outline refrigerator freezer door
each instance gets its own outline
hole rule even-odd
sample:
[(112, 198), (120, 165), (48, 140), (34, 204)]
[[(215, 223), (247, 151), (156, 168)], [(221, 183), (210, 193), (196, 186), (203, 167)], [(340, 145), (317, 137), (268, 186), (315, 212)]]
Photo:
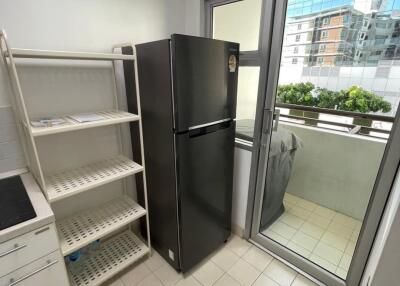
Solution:
[(181, 271), (186, 272), (219, 247), (230, 236), (233, 176), (235, 122), (231, 121), (220, 124), (221, 129), (214, 126), (176, 135), (177, 153), (178, 192), (179, 202)]
[(232, 119), (236, 117), (236, 91), (237, 87), (239, 44), (204, 38), (173, 34), (171, 42), (172, 63), (173, 71), (174, 111), (174, 129), (179, 132), (188, 130), (191, 126), (197, 126), (230, 118)]

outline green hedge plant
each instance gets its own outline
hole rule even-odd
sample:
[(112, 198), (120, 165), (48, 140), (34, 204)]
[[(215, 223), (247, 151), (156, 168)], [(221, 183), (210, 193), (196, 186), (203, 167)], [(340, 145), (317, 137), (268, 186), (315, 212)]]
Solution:
[(352, 86), (346, 90), (336, 91), (332, 91), (325, 88), (316, 88), (310, 81), (305, 83), (301, 83), (282, 85), (278, 87), (278, 102), (293, 104), (310, 106), (348, 111), (358, 112), (363, 113), (376, 112), (380, 111), (387, 114), (391, 109), (391, 104), (383, 99), (384, 98), (357, 86)]

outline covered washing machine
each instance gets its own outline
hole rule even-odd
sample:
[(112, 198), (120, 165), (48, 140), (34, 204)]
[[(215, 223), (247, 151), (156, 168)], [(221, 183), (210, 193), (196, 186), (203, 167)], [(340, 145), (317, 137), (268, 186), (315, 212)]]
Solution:
[(270, 147), (269, 157), (265, 182), (264, 193), (260, 224), (260, 230), (266, 229), (270, 225), (284, 212), (283, 198), (290, 179), (296, 151), (303, 146), (302, 140), (291, 131), (280, 126), (277, 131), (273, 131)]
[[(279, 125), (278, 129), (272, 133), (267, 171), (265, 181), (264, 194), (262, 204), (262, 210), (260, 224), (260, 230), (262, 231), (272, 224), (284, 211), (283, 198), (290, 179), (296, 151), (303, 146), (302, 140), (291, 131), (287, 129), (283, 126)], [(237, 137), (246, 140), (252, 141), (253, 137), (254, 120), (237, 120)]]

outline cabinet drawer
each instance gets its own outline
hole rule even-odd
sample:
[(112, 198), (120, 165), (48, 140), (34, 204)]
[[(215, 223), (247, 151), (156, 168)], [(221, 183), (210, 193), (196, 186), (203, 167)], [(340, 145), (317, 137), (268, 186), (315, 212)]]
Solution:
[(0, 286), (31, 286), (35, 285), (46, 286), (69, 286), (69, 283), (63, 259), (60, 254), (58, 250), (23, 267), (0, 278)]
[(0, 244), (0, 277), (37, 259), (58, 249), (58, 240), (54, 224), (50, 224), (33, 231), (17, 237)]

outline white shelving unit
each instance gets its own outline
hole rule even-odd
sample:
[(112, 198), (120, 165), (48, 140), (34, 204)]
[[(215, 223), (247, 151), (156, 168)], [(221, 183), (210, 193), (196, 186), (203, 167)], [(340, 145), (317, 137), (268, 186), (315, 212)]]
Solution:
[[(65, 124), (48, 127), (31, 127), (32, 135), (34, 137), (47, 135), (61, 133), (71, 131), (75, 131), (90, 128), (99, 127), (124, 123), (135, 121), (137, 121), (141, 118), (137, 115), (122, 111), (114, 110), (109, 111), (105, 111), (95, 112), (94, 114), (104, 117), (106, 119), (89, 122), (80, 123), (66, 116), (59, 117), (63, 119), (67, 122)], [(28, 129), (29, 129), (27, 125), (23, 125)]]
[[(10, 48), (7, 39), (6, 32), (0, 31), (0, 47), (2, 56), (6, 66), (14, 94), (13, 105), (19, 121), (18, 125), (23, 147), (30, 170), (41, 187), (44, 194), (50, 203), (56, 202), (61, 203), (63, 199), (109, 183), (142, 172), (144, 193), (144, 207), (140, 205), (127, 195), (126, 184), (122, 184), (125, 189), (124, 195), (105, 203), (101, 206), (80, 212), (56, 222), (59, 236), (62, 254), (65, 256), (99, 239), (104, 238), (100, 248), (86, 257), (80, 268), (69, 271), (71, 283), (77, 286), (83, 285), (88, 286), (99, 285), (126, 267), (150, 252), (151, 247), (149, 225), (146, 181), (144, 161), (143, 138), (140, 105), (140, 99), (137, 75), (137, 64), (135, 55), (130, 55), (57, 51), (18, 49)], [(98, 111), (94, 113), (104, 118), (97, 121), (79, 123), (67, 115), (61, 116), (66, 122), (61, 125), (45, 127), (32, 127), (31, 121), (22, 91), (14, 58), (47, 59), (111, 61), (115, 70), (115, 60), (123, 60), (134, 61), (135, 67), (138, 114), (133, 114), (118, 109), (118, 103), (116, 85), (114, 80), (114, 109), (105, 111)], [(117, 125), (130, 122), (137, 122), (139, 128), (141, 152), (141, 165), (121, 154), (111, 158), (100, 158), (96, 162), (65, 171), (48, 174), (43, 171), (37, 144), (38, 137), (112, 125)], [(146, 217), (148, 242), (144, 242), (134, 235), (129, 226), (133, 222), (144, 216)], [(120, 151), (122, 154), (121, 138), (119, 138)], [(121, 137), (121, 131), (118, 126), (118, 137)]]
[(57, 222), (57, 226), (60, 238), (61, 248), (63, 255), (67, 255), (85, 246), (91, 242), (103, 237), (136, 220), (146, 214), (146, 210), (139, 205), (133, 200), (127, 196), (123, 196), (111, 201), (97, 208), (82, 212)]
[(70, 271), (70, 278), (74, 284), (77, 286), (98, 285), (102, 283), (113, 276), (113, 274), (122, 270), (148, 253), (148, 247), (130, 231), (125, 231), (102, 244), (99, 250), (97, 251), (88, 258), (86, 263), (75, 272)]
[(126, 177), (142, 171), (144, 167), (123, 156), (119, 156), (112, 158), (104, 159), (100, 161), (75, 169), (65, 171), (48, 176), (45, 177), (45, 181), (46, 189), (43, 190), (51, 203), (77, 194), (85, 191)]

